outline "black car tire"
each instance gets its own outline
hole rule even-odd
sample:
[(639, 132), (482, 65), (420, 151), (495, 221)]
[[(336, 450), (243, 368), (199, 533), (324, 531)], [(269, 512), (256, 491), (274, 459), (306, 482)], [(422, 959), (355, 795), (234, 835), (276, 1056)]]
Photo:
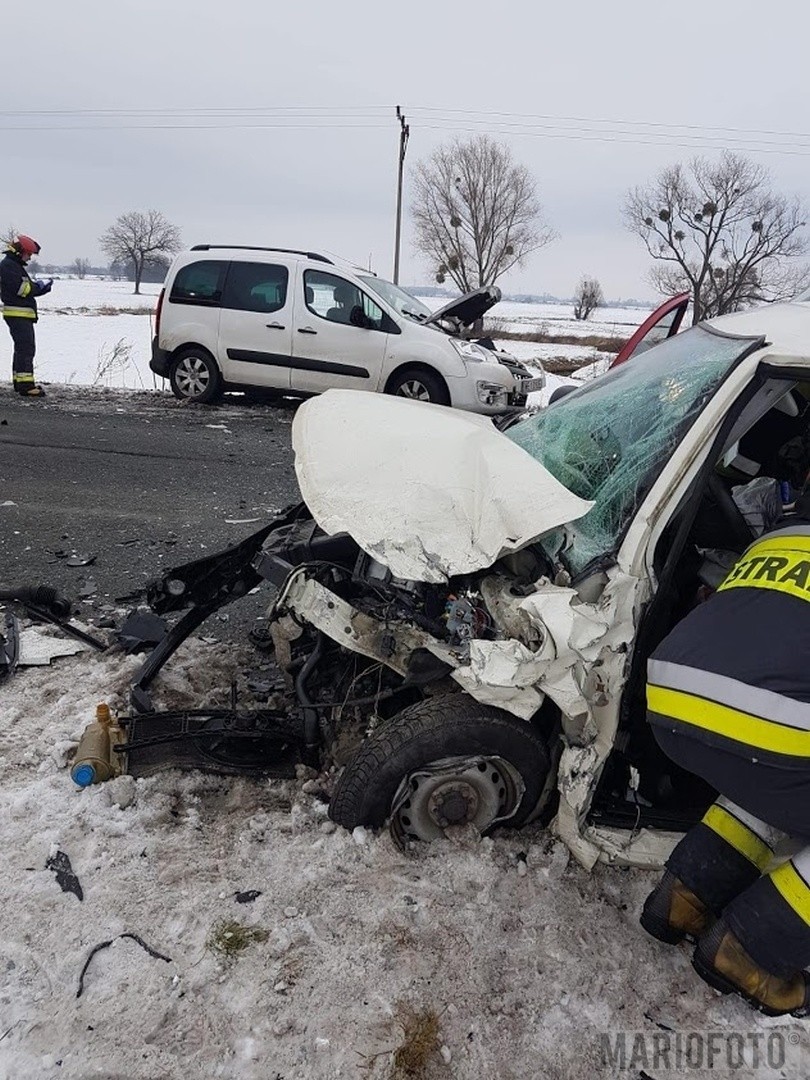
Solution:
[(386, 389), (387, 393), (396, 396), (400, 396), (441, 405), (450, 405), (450, 396), (443, 379), (436, 373), (429, 370), (418, 368), (406, 368), (396, 374), (391, 380)]
[(221, 395), (222, 381), (221, 374), (215, 360), (206, 349), (195, 347), (190, 347), (177, 354), (172, 361), (169, 377), (172, 390), (177, 399), (203, 403), (211, 403)]
[(452, 694), (419, 702), (408, 707), (383, 724), (366, 740), (340, 777), (328, 811), (332, 820), (351, 830), (357, 826), (381, 827), (390, 815), (393, 800), (404, 778), (432, 763), (455, 757), (497, 757), (507, 762), (521, 777), (525, 790), (516, 811), (505, 824), (516, 827), (524, 823), (536, 806), (545, 787), (550, 767), (550, 759), (544, 738), (530, 723), (476, 701), (465, 694)]

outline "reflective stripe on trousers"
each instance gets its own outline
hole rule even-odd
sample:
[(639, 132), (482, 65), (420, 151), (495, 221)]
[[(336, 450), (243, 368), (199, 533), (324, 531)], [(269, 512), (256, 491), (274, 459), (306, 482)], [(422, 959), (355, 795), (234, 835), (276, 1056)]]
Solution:
[(810, 963), (810, 847), (806, 847), (790, 859), (774, 867), (774, 848), (788, 837), (722, 796), (709, 808), (701, 822), (692, 828), (675, 848), (666, 865), (717, 916), (721, 916), (755, 962), (766, 970), (781, 976), (789, 976)]
[(33, 320), (12, 318), (5, 320), (14, 343), (13, 361), (12, 365), (13, 373), (13, 380), (15, 385), (22, 383), (29, 384), (34, 382), (33, 367), (35, 352), (35, 329)]

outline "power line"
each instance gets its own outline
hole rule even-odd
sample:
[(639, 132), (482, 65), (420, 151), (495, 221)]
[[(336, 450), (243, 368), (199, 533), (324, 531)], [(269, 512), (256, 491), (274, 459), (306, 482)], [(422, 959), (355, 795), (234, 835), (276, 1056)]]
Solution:
[[(200, 118), (217, 116), (224, 118), (247, 116), (297, 119), (303, 117), (329, 119), (341, 114), (347, 119), (367, 118), (379, 119), (391, 111), (390, 105), (288, 105), (284, 106), (237, 106), (134, 108), (97, 108), (18, 110), (0, 110), (0, 117), (106, 117)], [(810, 140), (810, 133), (758, 128), (754, 129), (716, 125), (675, 124), (651, 121), (616, 118), (574, 116), (487, 110), (458, 109), (453, 107), (414, 106), (410, 112), (433, 114), (432, 118), (445, 123), (457, 123), (460, 117), (466, 118), (466, 123), (489, 123), (493, 117), (508, 118), (495, 123), (547, 128), (547, 124), (525, 124), (524, 121), (543, 121), (555, 124), (617, 125), (624, 128), (648, 128), (665, 133), (692, 132), (725, 133), (746, 137), (761, 135), (774, 137)]]
[[(736, 150), (752, 153), (797, 156), (810, 156), (810, 134), (804, 133), (689, 125), (672, 125), (655, 122), (531, 114), (418, 106), (416, 110), (419, 129), (453, 133), (503, 135), (580, 142), (596, 142), (702, 150)], [(134, 109), (93, 109), (0, 111), (0, 117), (10, 120), (41, 117), (60, 121), (55, 123), (0, 123), (1, 132), (98, 132), (120, 130), (140, 131), (317, 130), (322, 129), (371, 130), (388, 128), (382, 106), (288, 106)]]
[(679, 129), (699, 131), (724, 131), (742, 135), (760, 134), (784, 137), (810, 139), (810, 133), (785, 132), (771, 129), (751, 129), (706, 125), (670, 124), (638, 120), (628, 120), (607, 118), (573, 117), (550, 114), (541, 114), (502, 112), (494, 110), (469, 110), (423, 106), (414, 106), (411, 112), (437, 112), (475, 116), (498, 116), (515, 117), (523, 119), (549, 120), (567, 122), (597, 124), (614, 124), (675, 130)]

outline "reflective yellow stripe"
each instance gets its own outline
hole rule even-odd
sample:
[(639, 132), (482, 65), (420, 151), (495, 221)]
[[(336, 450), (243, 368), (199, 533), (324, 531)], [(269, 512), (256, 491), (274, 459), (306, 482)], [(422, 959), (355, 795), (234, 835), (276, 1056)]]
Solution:
[(34, 377), (33, 373), (28, 374), (24, 373), (18, 373), (13, 375), (13, 380), (14, 384), (21, 383), (34, 383)]
[(17, 308), (5, 306), (3, 310), (3, 316), (7, 318), (11, 317), (36, 319), (36, 312), (30, 308)]
[(647, 691), (648, 707), (651, 711), (745, 744), (751, 747), (796, 757), (810, 757), (810, 731), (791, 728), (691, 694), (648, 684)]
[(810, 926), (810, 889), (790, 861), (781, 865), (769, 875), (771, 880), (790, 907)]
[(786, 531), (768, 537), (751, 545), (744, 554), (746, 557), (759, 552), (768, 554), (784, 550), (791, 551), (800, 551), (810, 554), (810, 535), (797, 533), (793, 534)]
[(18, 295), (23, 298), (29, 295), (32, 289), (32, 285), (31, 281), (26, 279), (22, 283), (18, 291)]
[(714, 803), (701, 820), (762, 872), (772, 858), (772, 853), (766, 844), (754, 833), (724, 808)]
[(735, 565), (717, 591), (741, 587), (753, 587), (779, 592), (805, 600), (810, 600), (810, 536), (785, 534), (753, 544)]

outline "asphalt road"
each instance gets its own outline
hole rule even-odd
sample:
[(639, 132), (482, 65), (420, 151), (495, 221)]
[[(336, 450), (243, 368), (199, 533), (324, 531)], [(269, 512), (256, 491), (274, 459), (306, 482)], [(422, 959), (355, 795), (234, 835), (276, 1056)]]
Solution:
[[(80, 616), (91, 623), (137, 603), (126, 598), (167, 567), (214, 552), (262, 527), (278, 510), (298, 498), (289, 434), (295, 406), (247, 405), (236, 400), (219, 407), (185, 406), (165, 395), (56, 388), (45, 401), (30, 402), (15, 397), (9, 389), (0, 389), (0, 585), (50, 583), (76, 602)], [(231, 617), (217, 622), (215, 632), (218, 637), (237, 638), (264, 605), (252, 598), (227, 609)], [(91, 565), (69, 566), (73, 555), (95, 557)]]

